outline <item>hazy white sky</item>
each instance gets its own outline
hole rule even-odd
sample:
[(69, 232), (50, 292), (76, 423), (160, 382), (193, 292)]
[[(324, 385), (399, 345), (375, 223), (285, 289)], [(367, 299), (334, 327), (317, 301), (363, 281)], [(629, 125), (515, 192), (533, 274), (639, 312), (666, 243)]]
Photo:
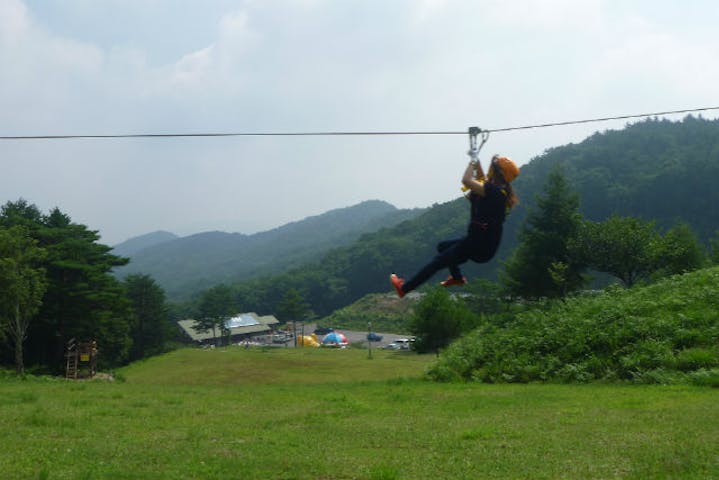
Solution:
[[(336, 131), (464, 131), (471, 125), (491, 129), (549, 122), (719, 105), (719, 35), (719, 2), (709, 0), (146, 0), (0, 0), (0, 135)], [(103, 243), (112, 244), (161, 228), (182, 235), (209, 230), (254, 232), (369, 199), (383, 199), (401, 208), (423, 207), (457, 197), (468, 145), (466, 136), (389, 137), (236, 137), (232, 138), (0, 141), (0, 202), (24, 198), (46, 211), (57, 205), (75, 221), (100, 231)], [(524, 164), (550, 147), (578, 141), (597, 130), (622, 127), (624, 122), (606, 123), (492, 134), (482, 158), (499, 151)], [(714, 119), (719, 111), (703, 115)]]

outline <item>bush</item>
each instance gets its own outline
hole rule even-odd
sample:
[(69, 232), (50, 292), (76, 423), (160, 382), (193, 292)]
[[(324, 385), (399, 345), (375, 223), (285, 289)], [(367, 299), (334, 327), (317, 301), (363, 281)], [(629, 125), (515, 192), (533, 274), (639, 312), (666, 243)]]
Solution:
[(445, 350), (439, 362), (430, 369), (429, 376), (435, 380), (448, 381), (460, 378), (466, 381), (499, 382), (530, 382), (534, 381), (585, 382), (595, 380), (623, 380), (641, 383), (674, 383), (687, 381), (700, 371), (715, 371), (719, 365), (719, 267), (669, 278), (650, 286), (631, 289), (610, 289), (600, 295), (571, 298), (565, 301), (550, 302), (517, 314), (504, 326), (489, 322), (465, 336)]
[(714, 348), (688, 348), (681, 351), (676, 355), (677, 369), (686, 372), (704, 369), (710, 369), (714, 367), (719, 367), (719, 356), (717, 350)]
[(719, 369), (714, 368), (710, 370), (702, 369), (696, 371), (689, 374), (689, 378), (692, 383), (699, 386), (707, 386), (715, 388), (719, 388)]
[(447, 291), (439, 286), (429, 291), (416, 307), (414, 314), (411, 321), (410, 330), (416, 337), (414, 348), (419, 352), (438, 352), (456, 338), (469, 325), (473, 326), (477, 324), (476, 318), (463, 302), (458, 301), (449, 295)]

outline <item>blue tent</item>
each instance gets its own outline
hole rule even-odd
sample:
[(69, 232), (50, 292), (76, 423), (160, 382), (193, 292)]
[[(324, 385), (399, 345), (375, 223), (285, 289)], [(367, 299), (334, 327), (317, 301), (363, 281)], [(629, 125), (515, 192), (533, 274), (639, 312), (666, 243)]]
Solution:
[(322, 344), (326, 346), (344, 346), (349, 343), (345, 335), (340, 332), (335, 332), (333, 331), (326, 335), (322, 340)]

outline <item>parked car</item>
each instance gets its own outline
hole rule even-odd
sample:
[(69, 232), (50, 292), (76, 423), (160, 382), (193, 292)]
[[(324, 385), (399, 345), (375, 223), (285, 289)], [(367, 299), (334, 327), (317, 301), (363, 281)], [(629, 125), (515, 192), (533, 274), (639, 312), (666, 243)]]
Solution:
[(374, 332), (370, 332), (367, 336), (367, 340), (371, 342), (378, 342), (382, 341), (383, 336), (378, 334)]
[(282, 333), (277, 333), (272, 336), (272, 339), (273, 343), (286, 343), (289, 339), (286, 334)]
[(330, 327), (318, 327), (314, 330), (314, 334), (319, 335), (326, 335), (334, 331), (334, 329)]

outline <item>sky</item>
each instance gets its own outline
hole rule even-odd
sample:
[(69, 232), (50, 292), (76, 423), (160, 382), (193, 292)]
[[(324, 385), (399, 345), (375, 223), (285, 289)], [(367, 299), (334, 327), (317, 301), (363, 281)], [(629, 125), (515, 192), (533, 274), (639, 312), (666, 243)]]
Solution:
[[(0, 0), (0, 136), (261, 132), (465, 131), (471, 126), (490, 129), (622, 115), (719, 106), (719, 35), (719, 2), (708, 0), (180, 0)], [(159, 229), (183, 235), (215, 230), (250, 234), (375, 198), (402, 208), (426, 207), (460, 196), (459, 182), (468, 158), (468, 135), (388, 136), (234, 137), (139, 139), (0, 140), (0, 203), (25, 199), (47, 213), (55, 207), (101, 235), (101, 242), (110, 245)], [(486, 163), (493, 153), (503, 153), (522, 165), (552, 147), (579, 142), (596, 131), (624, 128), (626, 120), (491, 134), (480, 158)], [(717, 110), (703, 113), (704, 118), (717, 118)]]

